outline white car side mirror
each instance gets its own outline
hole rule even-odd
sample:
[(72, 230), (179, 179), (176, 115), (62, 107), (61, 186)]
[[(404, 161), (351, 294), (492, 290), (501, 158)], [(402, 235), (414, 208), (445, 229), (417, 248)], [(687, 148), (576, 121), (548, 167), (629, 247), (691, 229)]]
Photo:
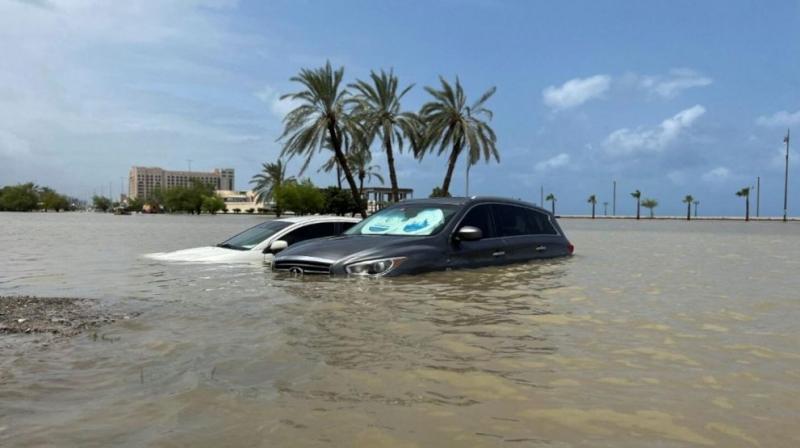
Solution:
[(288, 243), (286, 241), (282, 240), (275, 240), (277, 241), (273, 241), (269, 247), (269, 252), (273, 253), (274, 254), (279, 252), (287, 248), (288, 247)]

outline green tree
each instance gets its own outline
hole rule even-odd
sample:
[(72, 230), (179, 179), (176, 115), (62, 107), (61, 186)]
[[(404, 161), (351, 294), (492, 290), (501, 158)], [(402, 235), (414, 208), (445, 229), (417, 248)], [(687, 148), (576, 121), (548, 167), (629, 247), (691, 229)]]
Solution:
[[(454, 88), (444, 78), (440, 77), (441, 89), (425, 87), (426, 91), (432, 96), (434, 100), (422, 105), (419, 115), (424, 130), (418, 154), (421, 158), (425, 152), (437, 149), (438, 156), (449, 150), (447, 170), (442, 186), (443, 194), (448, 194), (454, 168), (462, 152), (466, 149), (468, 158), (467, 163), (471, 165), (477, 162), (483, 156), (487, 162), (493, 157), (499, 163), (499, 155), (496, 145), (496, 135), (488, 123), (492, 118), (492, 112), (483, 105), (496, 91), (495, 87), (490, 88), (472, 106), (467, 106), (467, 98), (457, 77)], [(485, 117), (486, 121), (481, 120)]]
[(291, 77), (292, 81), (299, 83), (305, 88), (301, 91), (281, 96), (281, 99), (290, 99), (301, 104), (284, 117), (284, 130), (280, 138), (284, 143), (282, 155), (306, 157), (305, 168), (309, 163), (315, 153), (324, 147), (326, 137), (328, 138), (338, 164), (345, 176), (355, 203), (359, 204), (359, 212), (365, 219), (367, 215), (352, 172), (347, 162), (343, 146), (343, 140), (346, 133), (358, 133), (357, 124), (346, 114), (345, 105), (349, 97), (349, 92), (345, 89), (340, 88), (344, 71), (343, 67), (333, 71), (331, 65), (328, 61), (325, 66), (317, 69), (302, 69), (298, 76)]
[(415, 150), (418, 140), (416, 132), (419, 128), (417, 124), (418, 118), (414, 113), (401, 111), (401, 99), (414, 85), (409, 85), (398, 92), (399, 82), (392, 70), (388, 72), (381, 70), (379, 74), (373, 71), (369, 74), (371, 82), (360, 80), (350, 85), (357, 93), (351, 100), (354, 105), (352, 112), (354, 118), (360, 122), (365, 132), (374, 132), (381, 140), (387, 159), (393, 202), (399, 202), (399, 189), (395, 166), (394, 151), (402, 152), (404, 143), (404, 137), (410, 141)]
[(632, 197), (636, 199), (636, 206), (637, 204), (636, 213), (636, 219), (639, 220), (640, 218), (641, 197), (641, 193), (638, 189), (631, 193)]
[(0, 189), (0, 210), (13, 211), (31, 211), (38, 208), (39, 198), (39, 194), (38, 187), (32, 183), (26, 183), (13, 186), (7, 186)]
[(595, 209), (597, 202), (596, 195), (592, 194), (588, 199), (587, 202), (591, 204), (592, 210), (592, 219), (595, 219)]
[(133, 212), (141, 212), (144, 206), (145, 202), (142, 198), (138, 197), (134, 198), (128, 198), (126, 210)]
[(39, 192), (39, 196), (41, 207), (46, 213), (49, 210), (54, 210), (58, 212), (62, 210), (68, 210), (70, 207), (70, 203), (66, 196), (60, 194), (48, 187), (42, 187)]
[(683, 200), (682, 202), (686, 204), (687, 204), (687, 220), (691, 220), (691, 208), (692, 204), (694, 201), (694, 199), (692, 195), (686, 195)]
[(112, 207), (112, 203), (111, 199), (103, 196), (99, 196), (95, 195), (92, 199), (94, 209), (99, 210), (105, 213)]
[(286, 177), (286, 166), (281, 159), (274, 163), (263, 163), (261, 172), (253, 176), (250, 183), (254, 185), (254, 190), (256, 194), (256, 201), (266, 205), (269, 201), (275, 202), (275, 213), (278, 218), (282, 215), (282, 205), (277, 201), (275, 201), (275, 192), (280, 189), (285, 182), (293, 181), (295, 177)]
[(308, 178), (300, 182), (286, 183), (277, 193), (287, 210), (293, 211), (295, 214), (302, 215), (318, 213), (324, 209), (325, 203), (325, 195), (318, 189), (313, 184)]
[(335, 186), (331, 186), (321, 190), (325, 198), (323, 209), (323, 213), (339, 215), (340, 216), (351, 213), (353, 214), (358, 213), (358, 207), (353, 200), (349, 192)]
[(429, 197), (432, 198), (451, 197), (450, 192), (446, 192), (441, 188), (437, 186), (438, 187), (434, 187)]
[(736, 192), (737, 196), (746, 198), (745, 199), (746, 207), (745, 220), (749, 222), (749, 200), (750, 188), (746, 187)]
[(553, 193), (549, 193), (545, 198), (545, 201), (551, 201), (551, 211), (554, 216), (555, 214), (555, 204), (557, 200), (557, 199)]
[(650, 213), (650, 219), (654, 218), (654, 210), (658, 205), (658, 201), (655, 199), (649, 198), (641, 201), (641, 206), (649, 209)]
[(204, 196), (202, 204), (202, 210), (210, 214), (215, 215), (217, 212), (225, 209), (225, 203), (223, 199), (216, 195), (212, 195), (210, 196)]

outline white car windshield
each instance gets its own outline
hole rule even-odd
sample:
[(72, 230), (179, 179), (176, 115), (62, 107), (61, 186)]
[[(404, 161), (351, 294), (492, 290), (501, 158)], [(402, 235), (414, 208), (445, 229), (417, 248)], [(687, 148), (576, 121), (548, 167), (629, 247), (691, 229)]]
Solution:
[(404, 236), (426, 236), (434, 234), (441, 230), (458, 209), (456, 206), (433, 204), (416, 204), (404, 206), (396, 206), (378, 212), (356, 225), (345, 233), (349, 235), (381, 235)]
[(230, 238), (222, 243), (218, 244), (219, 247), (238, 250), (247, 250), (251, 249), (284, 228), (288, 227), (291, 223), (284, 221), (268, 221), (250, 228)]

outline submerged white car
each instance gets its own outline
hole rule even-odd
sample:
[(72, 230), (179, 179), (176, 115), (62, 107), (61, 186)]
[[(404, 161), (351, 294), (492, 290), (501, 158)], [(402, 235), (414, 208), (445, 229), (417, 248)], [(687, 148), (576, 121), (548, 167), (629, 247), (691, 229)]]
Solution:
[(254, 226), (214, 246), (207, 246), (169, 252), (148, 254), (144, 257), (161, 261), (195, 262), (206, 263), (226, 263), (271, 262), (274, 254), (297, 242), (318, 238), (339, 235), (360, 221), (359, 218), (332, 216), (305, 216), (274, 219)]

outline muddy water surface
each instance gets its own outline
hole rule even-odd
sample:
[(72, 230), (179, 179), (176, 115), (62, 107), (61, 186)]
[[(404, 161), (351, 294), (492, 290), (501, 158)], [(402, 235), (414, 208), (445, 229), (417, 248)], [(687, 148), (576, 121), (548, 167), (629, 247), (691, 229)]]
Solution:
[(261, 219), (254, 217), (111, 216), (90, 214), (2, 214), (0, 221), (0, 295), (74, 296), (98, 299), (103, 306), (139, 312), (139, 316), (43, 348), (0, 336), (0, 446), (452, 446), (635, 447), (646, 446), (791, 447), (800, 445), (800, 225), (775, 223), (659, 222), (565, 220), (561, 223), (578, 250), (574, 258), (523, 265), (374, 281), (275, 277), (262, 266), (169, 265), (145, 259), (140, 254), (211, 244)]

